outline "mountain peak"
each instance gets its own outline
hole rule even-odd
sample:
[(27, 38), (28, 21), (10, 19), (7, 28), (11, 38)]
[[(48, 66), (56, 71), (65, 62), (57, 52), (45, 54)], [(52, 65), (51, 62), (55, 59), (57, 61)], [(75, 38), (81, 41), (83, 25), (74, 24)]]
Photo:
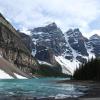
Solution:
[(79, 28), (76, 28), (72, 31), (76, 32), (80, 32)]
[(57, 25), (54, 21), (53, 23), (51, 23), (44, 27), (50, 28), (57, 29)]
[(90, 40), (92, 40), (97, 39), (95, 40), (100, 39), (100, 36), (96, 34), (92, 35), (90, 38)]
[(57, 26), (55, 22), (53, 22), (47, 25), (48, 26)]
[(75, 36), (77, 37), (78, 35), (79, 37), (83, 35), (82, 34), (79, 29), (80, 28), (75, 28), (77, 29), (73, 29), (75, 30), (73, 31)]
[(71, 36), (78, 37), (82, 36), (82, 34), (79, 29), (80, 28), (76, 28), (74, 29), (70, 29), (66, 32), (68, 36)]
[(48, 32), (53, 31), (59, 29), (56, 24), (55, 22), (51, 23), (45, 26), (35, 28), (29, 31), (35, 32), (39, 32), (50, 33)]

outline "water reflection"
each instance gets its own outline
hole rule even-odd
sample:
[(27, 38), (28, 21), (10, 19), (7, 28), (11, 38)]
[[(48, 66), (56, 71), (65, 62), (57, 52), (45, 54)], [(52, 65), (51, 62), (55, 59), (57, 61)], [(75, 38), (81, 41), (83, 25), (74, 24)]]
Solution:
[(51, 97), (49, 96), (60, 97), (60, 96), (63, 97), (61, 96), (66, 97), (64, 96), (69, 97), (76, 97), (80, 96), (84, 94), (84, 90), (85, 91), (89, 88), (85, 86), (76, 85), (72, 84), (60, 84), (53, 81), (60, 80), (62, 79), (60, 78), (41, 78), (39, 79), (34, 79), (20, 80), (16, 79), (18, 80), (0, 80), (0, 94), (3, 95), (10, 95), (8, 96), (15, 95), (17, 96), (22, 95), (30, 95), (36, 97), (49, 97), (47, 96)]

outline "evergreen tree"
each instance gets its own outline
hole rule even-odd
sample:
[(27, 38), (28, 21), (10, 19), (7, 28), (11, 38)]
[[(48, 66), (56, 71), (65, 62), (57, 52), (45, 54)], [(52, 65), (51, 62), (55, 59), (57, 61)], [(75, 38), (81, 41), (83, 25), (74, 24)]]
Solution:
[(86, 62), (88, 63), (83, 64), (77, 69), (76, 70), (74, 73), (73, 78), (79, 80), (95, 80), (100, 81), (100, 59), (96, 59), (98, 58), (94, 59), (92, 57), (91, 61)]

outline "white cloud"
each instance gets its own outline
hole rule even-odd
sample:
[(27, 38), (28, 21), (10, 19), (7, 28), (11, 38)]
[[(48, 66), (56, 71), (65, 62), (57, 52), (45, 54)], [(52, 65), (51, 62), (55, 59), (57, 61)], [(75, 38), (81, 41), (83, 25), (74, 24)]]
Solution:
[(10, 21), (16, 28), (22, 28), (20, 29), (26, 28), (24, 29), (28, 28), (37, 27), (43, 25), (44, 23), (51, 22), (55, 21), (58, 25), (60, 27), (65, 31), (66, 29), (66, 31), (70, 28), (72, 28), (79, 27), (83, 33), (85, 33), (93, 31), (89, 25), (89, 23), (90, 23), (94, 20), (99, 16), (100, 16), (99, 0), (64, 0), (11, 0), (0, 0), (0, 10)]
[(93, 35), (94, 34), (99, 34), (100, 36), (100, 30), (94, 30), (90, 33)]

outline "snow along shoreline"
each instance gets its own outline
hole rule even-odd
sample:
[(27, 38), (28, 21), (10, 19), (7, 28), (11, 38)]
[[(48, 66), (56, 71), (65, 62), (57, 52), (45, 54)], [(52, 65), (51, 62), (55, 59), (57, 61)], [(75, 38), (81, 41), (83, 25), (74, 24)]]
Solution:
[[(0, 68), (0, 79), (13, 79), (15, 78), (11, 76), (2, 70)], [(27, 78), (22, 76), (15, 73), (13, 74), (15, 75), (17, 79), (27, 79)]]
[[(11, 64), (10, 63), (3, 59), (3, 58), (0, 54), (0, 79), (16, 79), (14, 78), (20, 79), (27, 79), (27, 78), (23, 76), (18, 74), (19, 73), (15, 73), (18, 71), (14, 72), (11, 70), (15, 70), (13, 68), (10, 68), (13, 66)], [(10, 70), (12, 73), (13, 75), (8, 74), (9, 72)], [(10, 66), (9, 68), (10, 64), (12, 66), (11, 67)], [(8, 73), (6, 72), (8, 69)], [(5, 68), (6, 71), (4, 71)], [(15, 71), (16, 70), (17, 70), (16, 68)], [(13, 76), (14, 74), (14, 77)]]

